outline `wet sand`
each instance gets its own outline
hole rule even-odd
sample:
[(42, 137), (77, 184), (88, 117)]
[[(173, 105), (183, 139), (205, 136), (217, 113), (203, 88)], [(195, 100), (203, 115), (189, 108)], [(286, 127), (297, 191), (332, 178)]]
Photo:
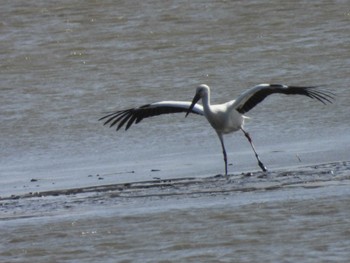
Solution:
[[(281, 169), (265, 173), (259, 172), (235, 174), (227, 176), (219, 175), (208, 177), (194, 177), (167, 179), (157, 179), (146, 181), (131, 182), (54, 190), (33, 192), (17, 195), (13, 195), (0, 198), (1, 204), (1, 210), (4, 216), (0, 219), (7, 219), (25, 216), (36, 216), (41, 213), (51, 213), (49, 208), (46, 212), (46, 207), (50, 207), (50, 202), (54, 202), (56, 207), (56, 212), (61, 209), (65, 209), (71, 205), (74, 206), (78, 198), (80, 204), (91, 205), (100, 199), (105, 204), (109, 202), (119, 202), (123, 203), (133, 199), (161, 199), (203, 197), (207, 196), (226, 195), (242, 192), (275, 191), (282, 191), (295, 188), (304, 188), (306, 189), (319, 188), (332, 185), (347, 185), (350, 178), (350, 161), (342, 161), (315, 165), (302, 166), (293, 170), (285, 170)], [(27, 207), (32, 207), (32, 210), (28, 209), (21, 212), (17, 211), (18, 205), (22, 207), (25, 203)], [(60, 205), (59, 199), (65, 200)], [(31, 214), (27, 214), (29, 210)]]

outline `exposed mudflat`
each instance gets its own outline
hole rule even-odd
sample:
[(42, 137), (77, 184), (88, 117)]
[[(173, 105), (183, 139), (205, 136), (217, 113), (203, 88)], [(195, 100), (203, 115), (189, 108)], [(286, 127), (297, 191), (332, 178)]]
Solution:
[(350, 161), (337, 162), (321, 164), (309, 166), (303, 166), (293, 170), (280, 170), (270, 171), (266, 173), (260, 172), (236, 174), (227, 176), (219, 175), (203, 178), (181, 178), (161, 180), (159, 179), (147, 181), (113, 184), (37, 192), (32, 192), (21, 195), (14, 195), (0, 198), (1, 205), (0, 208), (4, 215), (1, 219), (16, 217), (31, 216), (36, 216), (59, 213), (60, 210), (66, 210), (94, 204), (123, 203), (128, 203), (132, 199), (164, 199), (179, 198), (185, 200), (189, 198), (197, 198), (208, 196), (228, 195), (239, 192), (272, 191), (280, 191), (283, 196), (283, 189), (296, 188), (315, 188), (333, 185), (348, 185), (350, 177)]

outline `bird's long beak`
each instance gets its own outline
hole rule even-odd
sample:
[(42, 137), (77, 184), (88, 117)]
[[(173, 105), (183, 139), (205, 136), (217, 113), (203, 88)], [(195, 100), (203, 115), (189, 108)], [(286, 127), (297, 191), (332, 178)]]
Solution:
[(187, 117), (189, 113), (190, 113), (195, 105), (200, 99), (201, 98), (199, 94), (196, 94), (193, 99), (191, 104), (187, 112), (185, 117)]

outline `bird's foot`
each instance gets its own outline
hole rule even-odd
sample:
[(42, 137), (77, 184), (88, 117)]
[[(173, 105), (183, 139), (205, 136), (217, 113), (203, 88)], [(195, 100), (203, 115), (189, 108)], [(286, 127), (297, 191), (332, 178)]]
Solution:
[(267, 172), (268, 171), (266, 167), (265, 165), (264, 167), (264, 165), (260, 160), (259, 163), (258, 162), (260, 168), (261, 168), (263, 172)]

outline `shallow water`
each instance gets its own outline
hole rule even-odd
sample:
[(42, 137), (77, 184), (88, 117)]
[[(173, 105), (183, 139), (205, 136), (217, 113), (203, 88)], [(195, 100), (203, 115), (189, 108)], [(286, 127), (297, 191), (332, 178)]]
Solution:
[[(185, 261), (212, 260), (227, 262), (236, 254), (236, 262), (252, 262), (265, 257), (277, 262), (298, 260), (314, 262), (327, 261), (347, 262), (349, 255), (344, 251), (349, 236), (344, 227), (347, 216), (347, 162), (349, 158), (349, 118), (350, 92), (348, 88), (350, 56), (348, 26), (350, 18), (348, 1), (301, 1), (284, 3), (251, 1), (247, 2), (210, 1), (198, 3), (182, 1), (151, 1), (136, 4), (132, 1), (3, 1), (0, 13), (0, 119), (0, 183), (2, 243), (1, 262), (94, 261), (100, 257), (113, 263), (116, 257), (135, 261), (169, 259)], [(252, 118), (246, 125), (265, 164), (274, 174), (289, 172), (295, 175), (305, 166), (338, 163), (344, 178), (340, 182), (330, 175), (331, 168), (313, 171), (318, 181), (329, 180), (320, 188), (278, 188), (268, 202), (260, 201), (271, 194), (270, 190), (227, 192), (223, 189), (252, 184), (258, 175), (220, 185), (215, 196), (198, 194), (194, 189), (198, 182), (224, 172), (219, 140), (204, 119), (197, 116), (165, 116), (146, 120), (124, 133), (103, 127), (97, 120), (107, 111), (132, 107), (160, 100), (191, 100), (196, 86), (202, 82), (212, 86), (212, 102), (219, 103), (235, 97), (247, 88), (265, 82), (299, 85), (320, 85), (336, 94), (336, 102), (326, 106), (307, 98), (272, 96), (247, 114)], [(159, 198), (161, 188), (155, 187), (154, 199), (134, 198), (125, 203), (99, 190), (98, 186), (164, 180), (191, 178), (186, 194), (181, 193), (181, 198)], [(247, 141), (241, 133), (225, 137), (230, 164), (229, 171), (234, 178), (259, 169)], [(38, 193), (91, 188), (89, 193), (74, 193), (70, 198), (65, 195), (23, 198)], [(274, 218), (281, 231), (276, 232), (269, 223)], [(305, 215), (308, 207), (315, 207), (315, 215)], [(261, 178), (265, 184), (274, 185), (273, 178)], [(169, 219), (174, 220), (168, 232), (165, 223)], [(149, 244), (149, 232), (157, 239)], [(308, 198), (299, 201), (297, 192)], [(163, 189), (173, 193), (176, 186)], [(78, 244), (76, 251), (70, 244)], [(326, 232), (325, 240), (319, 237)], [(235, 217), (243, 221), (241, 226)], [(316, 238), (320, 246), (313, 244)]]
[[(200, 206), (179, 209), (173, 208), (164, 209), (163, 204), (155, 203), (162, 207), (156, 211), (131, 214), (119, 214), (118, 207), (112, 206), (114, 214), (95, 216), (87, 215), (77, 218), (64, 218), (29, 220), (24, 224), (9, 225), (3, 232), (5, 236), (1, 256), (5, 258), (19, 259), (20, 262), (59, 262), (67, 260), (71, 262), (95, 262), (99, 260), (106, 262), (124, 261), (141, 262), (164, 261), (209, 262), (258, 262), (259, 260), (292, 262), (298, 260), (305, 262), (346, 262), (349, 258), (348, 246), (349, 248), (348, 212), (349, 208), (348, 195), (323, 198), (316, 190), (311, 190), (319, 199), (315, 200), (303, 199), (295, 201), (285, 200), (276, 202), (260, 201), (238, 207), (231, 203), (232, 198), (212, 197)], [(256, 197), (264, 198), (264, 193), (259, 193)], [(20, 237), (14, 233), (18, 231), (22, 233)]]

